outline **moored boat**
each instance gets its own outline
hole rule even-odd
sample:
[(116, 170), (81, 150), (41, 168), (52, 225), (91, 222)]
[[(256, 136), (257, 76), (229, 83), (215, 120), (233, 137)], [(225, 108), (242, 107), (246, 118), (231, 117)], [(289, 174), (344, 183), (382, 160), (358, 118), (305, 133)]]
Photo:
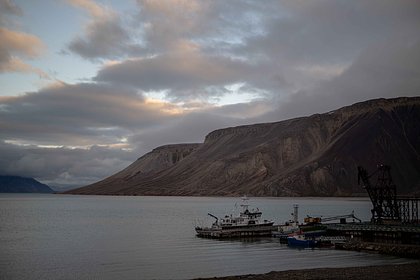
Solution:
[(287, 238), (288, 246), (295, 247), (313, 248), (314, 247), (316, 246), (316, 242), (315, 239), (307, 239), (304, 234), (297, 234), (290, 236)]
[(245, 237), (266, 236), (271, 236), (272, 232), (276, 227), (273, 226), (274, 222), (270, 220), (261, 220), (262, 212), (258, 208), (256, 209), (249, 210), (249, 206), (246, 202), (249, 198), (244, 197), (241, 205), (242, 209), (238, 216), (230, 215), (226, 215), (223, 219), (209, 213), (208, 215), (216, 219), (210, 227), (194, 227), (198, 237), (221, 238)]
[(298, 206), (299, 205), (295, 204), (293, 206), (294, 210), (292, 214), (291, 212), (292, 217), (293, 218), (288, 221), (287, 221), (282, 225), (278, 225), (277, 230), (273, 231), (272, 235), (275, 237), (279, 238), (281, 244), (282, 243), (287, 243), (287, 237), (291, 234), (299, 231), (300, 230), (299, 226), (298, 217)]

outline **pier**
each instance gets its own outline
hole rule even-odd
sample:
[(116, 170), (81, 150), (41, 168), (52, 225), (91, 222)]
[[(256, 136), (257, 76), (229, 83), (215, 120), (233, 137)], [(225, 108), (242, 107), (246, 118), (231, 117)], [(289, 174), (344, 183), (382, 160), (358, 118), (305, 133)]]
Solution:
[[(370, 222), (347, 223), (346, 219), (348, 215), (340, 219), (340, 223), (325, 224), (321, 224), (322, 219), (309, 217), (304, 221), (324, 226), (325, 234), (328, 238), (343, 238), (344, 242), (336, 244), (336, 248), (349, 250), (366, 251), (372, 251), (387, 254), (418, 258), (420, 257), (420, 225), (419, 212), (420, 198), (412, 197), (405, 197), (397, 196), (396, 186), (393, 182), (390, 170), (390, 166), (384, 165), (378, 165), (378, 169), (371, 174), (368, 174), (367, 170), (360, 166), (358, 168), (358, 181), (367, 192), (372, 203), (372, 217)], [(375, 184), (370, 183), (370, 178), (377, 174), (377, 179)]]
[(420, 225), (382, 225), (367, 223), (361, 223), (359, 224), (332, 224), (327, 226), (327, 234), (333, 236), (343, 236), (347, 240), (345, 243), (337, 244), (334, 248), (339, 249), (358, 251), (373, 252), (411, 258), (420, 258)]
[(420, 225), (383, 225), (368, 223), (357, 223), (355, 224), (327, 224), (327, 234), (331, 236), (345, 236), (349, 240), (364, 242), (370, 242), (390, 244), (403, 244), (420, 245)]

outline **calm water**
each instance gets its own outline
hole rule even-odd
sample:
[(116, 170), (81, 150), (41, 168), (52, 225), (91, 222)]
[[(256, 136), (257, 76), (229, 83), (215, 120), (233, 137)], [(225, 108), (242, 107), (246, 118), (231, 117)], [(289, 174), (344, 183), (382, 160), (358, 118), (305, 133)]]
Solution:
[[(182, 279), (255, 273), (265, 273), (270, 271), (322, 267), (337, 267), (403, 263), (409, 260), (392, 257), (363, 253), (332, 250), (303, 250), (291, 249), (272, 238), (268, 238), (251, 241), (232, 240), (226, 241), (202, 239), (195, 237), (194, 224), (210, 224), (213, 220), (207, 217), (208, 212), (221, 216), (226, 213), (231, 213), (235, 204), (241, 201), (236, 198), (155, 197), (82, 196), (18, 194), (0, 194), (0, 279)], [(299, 204), (300, 222), (307, 215), (331, 215), (348, 214), (354, 209), (356, 215), (364, 221), (370, 218), (370, 202), (366, 199), (256, 198), (249, 201), (261, 210), (264, 218), (272, 219), (279, 223), (289, 219), (295, 203)]]

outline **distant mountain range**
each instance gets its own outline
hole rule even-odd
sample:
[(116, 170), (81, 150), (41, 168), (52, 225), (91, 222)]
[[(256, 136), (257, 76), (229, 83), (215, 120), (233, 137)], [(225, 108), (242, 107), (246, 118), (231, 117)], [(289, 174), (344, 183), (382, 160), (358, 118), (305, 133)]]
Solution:
[(53, 193), (54, 191), (48, 186), (39, 182), (33, 178), (29, 178), (16, 176), (0, 176), (0, 193)]
[(241, 195), (262, 196), (349, 196), (363, 191), (357, 184), (357, 166), (361, 165), (373, 172), (379, 163), (387, 164), (392, 167), (391, 172), (400, 195), (420, 191), (420, 97), (405, 98), (377, 99), (359, 103), (330, 112), (272, 123), (248, 125), (215, 130), (206, 136), (204, 143), (170, 145), (157, 148), (140, 158), (124, 170), (99, 182), (67, 192), (74, 194), (150, 195), (237, 196)]

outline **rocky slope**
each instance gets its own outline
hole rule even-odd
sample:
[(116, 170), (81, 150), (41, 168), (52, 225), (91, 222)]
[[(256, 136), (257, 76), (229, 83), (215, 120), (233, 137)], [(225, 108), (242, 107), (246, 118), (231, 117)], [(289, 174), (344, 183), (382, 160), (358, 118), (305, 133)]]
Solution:
[(50, 187), (35, 180), (36, 179), (17, 176), (0, 176), (0, 193), (50, 193), (54, 192)]
[(420, 190), (420, 97), (410, 98), (380, 99), (359, 103), (330, 112), (273, 123), (249, 125), (216, 130), (207, 135), (203, 144), (187, 144), (164, 146), (156, 149), (140, 158), (126, 169), (100, 182), (68, 192), (83, 194), (158, 195), (227, 195), (232, 196), (245, 194), (255, 196), (328, 196), (349, 195), (362, 192), (357, 183), (357, 165), (362, 165), (372, 172), (378, 163), (384, 163), (392, 166), (392, 174), (400, 193), (414, 192)]

